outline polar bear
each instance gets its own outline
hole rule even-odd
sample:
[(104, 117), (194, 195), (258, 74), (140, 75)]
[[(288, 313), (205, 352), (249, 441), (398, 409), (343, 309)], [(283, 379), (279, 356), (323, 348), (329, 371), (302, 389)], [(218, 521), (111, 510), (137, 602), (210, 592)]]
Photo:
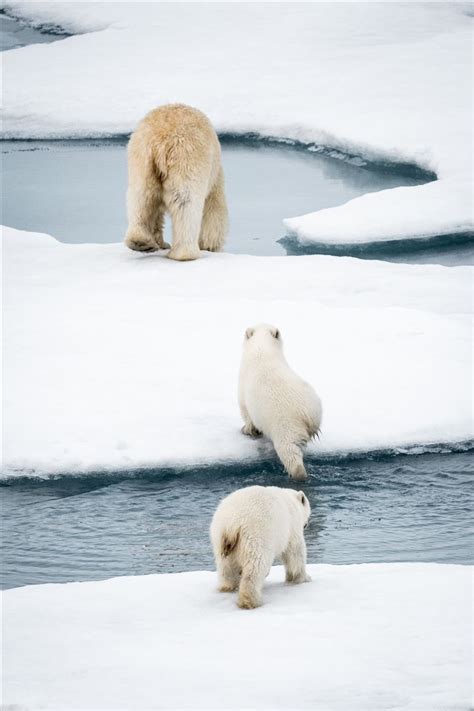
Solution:
[(306, 547), (303, 532), (311, 513), (309, 501), (303, 492), (271, 486), (266, 487), (257, 485), (237, 490), (222, 500), (213, 517), (210, 532), (218, 574), (219, 592), (231, 592), (239, 588), (238, 607), (249, 609), (260, 606), (264, 581), (269, 573), (275, 558), (281, 558), (284, 563), (287, 583), (302, 583), (312, 580), (306, 571)]
[(209, 120), (201, 111), (185, 105), (175, 104), (160, 107), (150, 112), (140, 123), (130, 138), (128, 149), (128, 189), (127, 194), (128, 228), (125, 239), (126, 245), (133, 250), (149, 252), (170, 247), (163, 240), (164, 216), (166, 212), (170, 214), (172, 222), (172, 248), (167, 256), (176, 260), (192, 260), (200, 257), (200, 250), (218, 251), (222, 249), (228, 226), (228, 214), (224, 189), (224, 176), (221, 164), (221, 152), (218, 138)]
[(303, 462), (302, 448), (308, 441), (319, 433), (322, 415), (322, 408), (320, 399), (312, 387), (291, 370), (284, 356), (281, 335), (276, 327), (265, 324), (261, 324), (247, 329), (245, 334), (239, 380), (239, 403), (244, 425), (241, 433), (255, 437), (263, 434), (271, 439), (278, 455), (290, 477), (297, 479), (306, 479), (307, 475)]

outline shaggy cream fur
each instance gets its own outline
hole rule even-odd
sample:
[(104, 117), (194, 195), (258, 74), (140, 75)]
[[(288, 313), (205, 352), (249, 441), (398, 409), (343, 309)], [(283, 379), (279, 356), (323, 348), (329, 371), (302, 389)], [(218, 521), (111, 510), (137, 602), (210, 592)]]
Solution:
[(322, 415), (321, 401), (311, 386), (297, 375), (289, 366), (283, 354), (281, 333), (276, 328), (265, 323), (246, 330), (244, 342), (239, 381), (239, 403), (244, 425), (241, 431), (246, 435), (255, 437), (264, 434), (271, 439), (278, 455), (289, 475), (295, 479), (305, 479), (307, 475), (303, 462), (302, 447), (319, 432)]
[(198, 110), (185, 105), (175, 104), (160, 107), (150, 112), (140, 123), (131, 137), (128, 146), (128, 169), (129, 173), (127, 197), (128, 227), (125, 242), (130, 249), (147, 252), (170, 247), (163, 239), (164, 215), (169, 212), (172, 222), (172, 248), (167, 256), (177, 260), (192, 260), (200, 257), (200, 250), (218, 251), (222, 249), (228, 228), (228, 215), (225, 197), (220, 145), (216, 133), (206, 116)]
[(210, 532), (218, 574), (220, 592), (230, 592), (239, 588), (238, 607), (249, 609), (262, 605), (262, 587), (275, 558), (281, 558), (284, 563), (287, 583), (303, 583), (311, 580), (306, 571), (306, 547), (303, 532), (311, 512), (308, 499), (303, 492), (275, 487), (251, 486), (234, 492), (222, 500), (213, 517)]

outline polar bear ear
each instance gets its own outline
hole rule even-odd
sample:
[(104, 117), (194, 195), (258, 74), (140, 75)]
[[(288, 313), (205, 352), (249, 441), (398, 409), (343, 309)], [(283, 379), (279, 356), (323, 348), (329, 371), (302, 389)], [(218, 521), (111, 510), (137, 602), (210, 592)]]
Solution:
[(276, 328), (275, 328), (271, 330), (272, 335), (275, 339), (279, 339), (280, 337), (280, 333), (278, 329)]
[(250, 339), (253, 335), (254, 333), (254, 329), (252, 328), (247, 328), (245, 335), (246, 339)]
[(306, 499), (305, 495), (303, 491), (299, 491), (297, 492), (303, 506), (305, 505), (305, 501)]

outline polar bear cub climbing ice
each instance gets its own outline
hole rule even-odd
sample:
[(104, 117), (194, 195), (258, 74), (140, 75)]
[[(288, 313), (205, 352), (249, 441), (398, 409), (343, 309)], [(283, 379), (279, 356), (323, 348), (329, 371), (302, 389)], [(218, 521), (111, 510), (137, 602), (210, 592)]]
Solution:
[(128, 189), (127, 194), (128, 228), (125, 239), (126, 245), (133, 250), (147, 252), (168, 248), (163, 238), (164, 214), (169, 212), (172, 222), (172, 247), (168, 256), (176, 260), (192, 260), (200, 257), (200, 250), (218, 251), (222, 249), (227, 232), (228, 218), (219, 140), (209, 120), (201, 111), (181, 104), (161, 106), (150, 112), (139, 124), (130, 139), (128, 147)]
[(222, 500), (213, 516), (210, 531), (221, 592), (230, 592), (239, 589), (238, 602), (239, 607), (248, 609), (258, 607), (262, 602), (262, 587), (275, 558), (281, 558), (285, 567), (287, 582), (296, 584), (311, 581), (306, 569), (306, 547), (303, 532), (310, 515), (310, 503), (303, 492), (275, 487), (251, 486), (234, 492)]
[(295, 479), (305, 479), (307, 475), (303, 462), (302, 447), (319, 432), (322, 415), (321, 401), (312, 387), (295, 373), (289, 366), (284, 356), (281, 335), (276, 327), (265, 324), (261, 324), (247, 329), (244, 340), (239, 380), (239, 403), (244, 425), (242, 429), (243, 434), (255, 437), (263, 434), (270, 438), (280, 459), (289, 475)]

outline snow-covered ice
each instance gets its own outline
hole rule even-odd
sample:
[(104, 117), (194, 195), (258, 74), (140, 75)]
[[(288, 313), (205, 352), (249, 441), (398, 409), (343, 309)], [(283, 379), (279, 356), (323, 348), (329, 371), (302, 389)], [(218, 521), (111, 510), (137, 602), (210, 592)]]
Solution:
[(237, 380), (244, 329), (263, 320), (277, 325), (282, 332), (288, 361), (321, 395), (324, 410), (321, 441), (309, 447), (313, 454), (362, 451), (437, 443), (452, 445), (472, 437), (470, 380), (472, 374), (471, 307), (472, 268), (405, 265), (326, 256), (268, 257), (205, 253), (197, 262), (177, 263), (165, 258), (163, 252), (145, 256), (128, 251), (124, 245), (65, 245), (48, 236), (4, 228), (4, 462), (3, 474), (74, 472), (246, 460), (274, 455), (270, 443), (243, 437), (237, 402)]
[(28, 138), (106, 136), (129, 133), (147, 110), (163, 102), (182, 101), (204, 109), (220, 132), (249, 132), (331, 148), (370, 160), (411, 162), (435, 172), (440, 180), (424, 186), (386, 190), (324, 211), (299, 217), (288, 215), (287, 229), (304, 242), (348, 243), (454, 234), (472, 230), (472, 13), (467, 3), (139, 3), (30, 2), (11, 0), (3, 4), (6, 11), (41, 26), (53, 26), (80, 34), (55, 43), (12, 50), (3, 55), (4, 136)]
[[(416, 188), (404, 187), (367, 194), (349, 201), (337, 208), (325, 209), (299, 217), (284, 220), (288, 233), (296, 236), (300, 244), (309, 245), (315, 241), (329, 245), (355, 245), (385, 242), (392, 240), (423, 238), (427, 240), (431, 237), (466, 233), (473, 229), (473, 184), (468, 181), (450, 181), (446, 180), (429, 183)], [(388, 202), (381, 201), (382, 192), (389, 198)], [(449, 190), (445, 188), (451, 183)]]
[(396, 711), (451, 711), (468, 708), (471, 701), (472, 646), (468, 622), (471, 614), (472, 570), (469, 566), (401, 563), (342, 566), (309, 565), (313, 581), (299, 586), (285, 586), (282, 568), (273, 568), (264, 588), (264, 607), (249, 612), (237, 609), (234, 595), (216, 593), (216, 574), (208, 572), (117, 578), (108, 581), (35, 586), (6, 591), (3, 595), (4, 629), (4, 704), (11, 709), (158, 709), (317, 709), (323, 711)]

